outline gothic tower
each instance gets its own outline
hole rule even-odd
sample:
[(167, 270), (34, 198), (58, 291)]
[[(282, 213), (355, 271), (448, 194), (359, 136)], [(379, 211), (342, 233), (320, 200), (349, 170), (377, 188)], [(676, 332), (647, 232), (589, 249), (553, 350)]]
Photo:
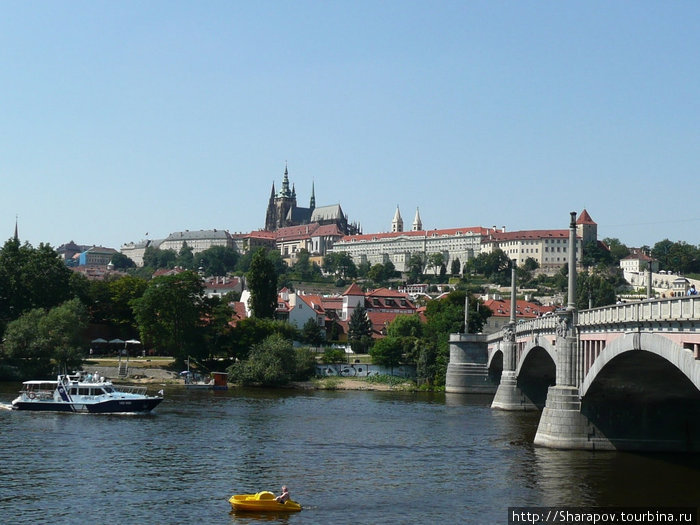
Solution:
[(290, 211), (296, 207), (296, 193), (294, 187), (290, 188), (287, 165), (286, 164), (283, 178), (282, 189), (275, 195), (273, 182), (272, 192), (268, 206), (266, 217), (265, 231), (274, 231), (278, 229), (290, 225), (286, 222)]
[(274, 231), (277, 220), (275, 201), (276, 194), (275, 193), (275, 186), (273, 180), (271, 194), (270, 196), (266, 214), (265, 227), (264, 229), (268, 231)]
[(312, 182), (312, 189), (309, 209), (313, 212), (316, 206), (315, 197), (315, 186), (313, 180)]

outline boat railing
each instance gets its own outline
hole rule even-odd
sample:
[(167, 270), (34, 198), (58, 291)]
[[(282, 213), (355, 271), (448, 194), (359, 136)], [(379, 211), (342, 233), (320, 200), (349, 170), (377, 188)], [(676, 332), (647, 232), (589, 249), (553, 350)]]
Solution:
[(146, 395), (147, 393), (147, 387), (133, 386), (121, 386), (117, 387), (114, 387), (116, 391), (123, 393), (131, 394)]

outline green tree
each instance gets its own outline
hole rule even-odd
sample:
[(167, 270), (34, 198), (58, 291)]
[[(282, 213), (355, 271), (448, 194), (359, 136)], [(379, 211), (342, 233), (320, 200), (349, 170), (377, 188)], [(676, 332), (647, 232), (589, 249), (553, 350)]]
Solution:
[(136, 265), (133, 260), (132, 260), (127, 256), (121, 253), (117, 252), (112, 256), (111, 262), (115, 269), (122, 270), (136, 267)]
[(404, 349), (400, 338), (392, 337), (386, 337), (376, 341), (370, 350), (370, 354), (372, 358), (372, 362), (384, 366), (391, 367), (393, 374), (393, 367), (398, 365), (401, 361)]
[(164, 354), (174, 356), (178, 362), (184, 363), (188, 355), (201, 358), (204, 352), (200, 343), (202, 332), (203, 320), (206, 313), (206, 306), (203, 299), (203, 287), (200, 277), (194, 272), (187, 271), (174, 275), (157, 277), (150, 281), (142, 297), (131, 302), (144, 344), (155, 347)]
[(345, 252), (332, 252), (323, 257), (323, 268), (325, 272), (344, 279), (357, 277), (357, 269), (351, 257)]
[(459, 258), (453, 258), (450, 264), (450, 272), (452, 275), (456, 275), (460, 274), (461, 267), (461, 263)]
[[(601, 261), (597, 261), (605, 264), (618, 265), (620, 260), (628, 256), (630, 252), (628, 248), (616, 238), (603, 238), (603, 244), (607, 246), (610, 254), (610, 260), (602, 253)], [(584, 245), (584, 257), (585, 255), (585, 247)]]
[(307, 320), (302, 329), (301, 335), (302, 337), (302, 341), (308, 344), (316, 346), (320, 345), (323, 341), (323, 336), (321, 330), (314, 318), (311, 318)]
[(304, 381), (316, 375), (316, 354), (306, 347), (295, 348), (295, 369), (291, 379), (298, 381)]
[(143, 259), (144, 261), (144, 266), (154, 269), (167, 268), (172, 268), (175, 266), (175, 262), (177, 258), (177, 253), (173, 250), (162, 250), (149, 246), (145, 250)]
[(87, 315), (84, 307), (79, 299), (75, 298), (47, 311), (40, 308), (30, 310), (8, 325), (5, 337), (5, 352), (9, 359), (18, 366), (23, 376), (28, 376), (33, 374), (46, 375), (55, 367), (62, 371), (69, 371), (80, 367), (82, 360), (81, 348), (83, 331), (87, 325)]
[(531, 272), (538, 269), (540, 266), (538, 262), (534, 258), (530, 257), (528, 257), (524, 262), (523, 267), (525, 270)]
[(357, 267), (357, 275), (360, 277), (367, 277), (368, 273), (371, 268), (371, 263), (370, 265), (369, 261), (365, 260), (360, 263)]
[(190, 270), (195, 270), (194, 261), (193, 249), (184, 241), (181, 248), (175, 261), (175, 265), (182, 268)]
[(252, 347), (248, 358), (231, 366), (228, 370), (231, 381), (244, 385), (257, 384), (267, 386), (275, 386), (287, 384), (296, 372), (296, 364), (295, 353), (291, 343), (292, 342), (275, 333)]
[(240, 257), (237, 251), (231, 247), (219, 246), (213, 246), (205, 250), (194, 255), (194, 268), (201, 269), (206, 276), (224, 276), (234, 271), (239, 261)]
[(301, 249), (297, 254), (296, 262), (293, 267), (293, 271), (300, 280), (307, 280), (305, 281), (316, 279), (321, 277), (321, 272), (318, 266), (310, 261), (310, 253), (305, 249)]
[(683, 274), (700, 272), (700, 251), (694, 246), (682, 241), (672, 243), (667, 239), (656, 244), (652, 250), (652, 256), (658, 259), (662, 268), (674, 272), (678, 272)]
[(428, 267), (433, 269), (434, 274), (436, 277), (438, 273), (445, 260), (443, 252), (437, 252), (429, 255), (428, 258)]
[(288, 340), (299, 340), (300, 336), (294, 325), (284, 321), (251, 317), (238, 322), (233, 332), (233, 342), (230, 356), (241, 360), (247, 357), (251, 347), (270, 336), (276, 334)]
[(27, 243), (20, 245), (19, 241), (10, 238), (0, 250), (0, 338), (8, 322), (18, 318), (23, 313), (35, 308), (52, 308), (71, 298), (71, 270), (67, 268), (50, 245), (41, 243), (36, 249)]
[(348, 336), (353, 352), (358, 353), (365, 353), (371, 343), (372, 325), (366, 310), (363, 306), (357, 306), (354, 310), (350, 318), (348, 326)]
[(510, 268), (512, 263), (509, 257), (500, 248), (488, 253), (483, 252), (470, 261), (472, 267), (476, 272), (481, 274), (496, 283), (504, 286), (510, 283)]
[(324, 349), (322, 360), (323, 364), (330, 364), (343, 363), (347, 361), (347, 356), (344, 350), (340, 348), (329, 347)]
[(111, 308), (107, 315), (107, 319), (113, 327), (114, 326), (121, 337), (126, 339), (134, 337), (139, 333), (132, 306), (133, 302), (143, 296), (148, 284), (147, 280), (137, 277), (128, 275), (117, 279), (107, 282), (109, 297)]
[[(581, 263), (584, 267), (593, 267), (600, 264), (605, 265), (609, 265), (613, 264), (613, 255), (609, 249), (607, 249), (600, 243), (595, 241), (584, 244), (583, 249), (583, 257)], [(615, 239), (615, 241), (620, 242)]]
[(414, 283), (418, 283), (423, 279), (423, 275), (424, 269), (426, 264), (424, 254), (420, 253), (415, 253), (410, 256), (408, 264), (409, 271), (408, 272), (407, 281), (409, 284)]
[[(426, 323), (424, 327), (424, 338), (421, 344), (421, 352), (425, 352), (423, 356), (419, 355), (418, 359), (424, 359), (422, 370), (434, 370), (435, 376), (418, 378), (438, 385), (444, 384), (446, 369), (449, 358), (449, 350), (448, 339), (450, 333), (464, 332), (464, 307), (466, 292), (462, 290), (456, 290), (441, 299), (430, 301), (426, 307)], [(469, 333), (481, 332), (486, 320), (492, 313), (473, 296), (469, 293)], [(430, 356), (431, 351), (435, 361), (424, 361)]]
[(423, 336), (424, 325), (419, 315), (415, 314), (416, 315), (397, 315), (387, 327), (387, 336), (392, 337), (412, 337), (419, 338)]
[(616, 301), (616, 293), (613, 279), (597, 273), (590, 273), (586, 271), (577, 273), (576, 288), (576, 306), (580, 310), (589, 308), (589, 301), (592, 308), (614, 304)]
[(204, 347), (207, 351), (207, 358), (212, 358), (222, 356), (231, 356), (234, 351), (235, 340), (234, 329), (230, 322), (234, 312), (227, 302), (217, 297), (204, 299), (207, 313), (203, 328), (203, 335)]
[(385, 270), (383, 264), (378, 263), (373, 265), (368, 272), (367, 277), (375, 283), (380, 283), (384, 281)]
[(277, 307), (278, 290), (277, 285), (278, 274), (275, 268), (274, 262), (269, 258), (267, 252), (264, 248), (260, 248), (254, 255), (251, 264), (247, 279), (247, 284), (250, 291), (250, 306), (254, 316), (260, 318), (271, 318), (273, 317)]

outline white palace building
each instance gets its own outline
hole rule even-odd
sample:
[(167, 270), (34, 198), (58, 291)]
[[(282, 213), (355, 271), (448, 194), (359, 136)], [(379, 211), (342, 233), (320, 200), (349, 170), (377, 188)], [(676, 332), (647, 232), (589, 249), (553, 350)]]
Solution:
[[(392, 222), (392, 232), (344, 236), (335, 242), (329, 252), (344, 252), (351, 256), (356, 265), (368, 261), (371, 265), (392, 262), (397, 271), (408, 272), (410, 257), (417, 253), (427, 256), (442, 252), (447, 268), (455, 259), (459, 259), (461, 268), (470, 258), (499, 249), (522, 265), (528, 257), (537, 261), (541, 268), (555, 270), (568, 263), (568, 229), (556, 230), (534, 230), (507, 232), (502, 228), (467, 227), (459, 228), (424, 230), (418, 209), (410, 231), (403, 231), (403, 221), (398, 206)], [(577, 260), (581, 260), (583, 244), (597, 241), (597, 226), (585, 209), (577, 219)]]

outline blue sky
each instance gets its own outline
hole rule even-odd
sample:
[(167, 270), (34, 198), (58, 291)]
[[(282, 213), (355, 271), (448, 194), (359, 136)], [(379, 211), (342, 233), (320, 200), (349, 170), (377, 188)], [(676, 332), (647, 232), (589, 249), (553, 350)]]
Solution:
[(163, 238), (173, 231), (218, 228), (243, 233), (262, 227), (272, 182), (279, 189), (286, 161), (301, 206), (307, 206), (313, 180), (318, 205), (340, 203), (351, 221), (360, 222), (365, 233), (388, 231), (397, 203), (409, 225), (418, 206), (426, 228), (505, 225), (508, 230), (568, 228), (569, 212), (586, 208), (599, 226), (599, 238), (615, 237), (632, 247), (665, 239), (700, 244), (700, 39), (698, 2), (423, 1), (189, 1), (3, 1), (0, 6), (0, 226), (10, 238), (18, 214), (20, 238), (33, 244), (74, 242), (115, 247), (145, 238)]

